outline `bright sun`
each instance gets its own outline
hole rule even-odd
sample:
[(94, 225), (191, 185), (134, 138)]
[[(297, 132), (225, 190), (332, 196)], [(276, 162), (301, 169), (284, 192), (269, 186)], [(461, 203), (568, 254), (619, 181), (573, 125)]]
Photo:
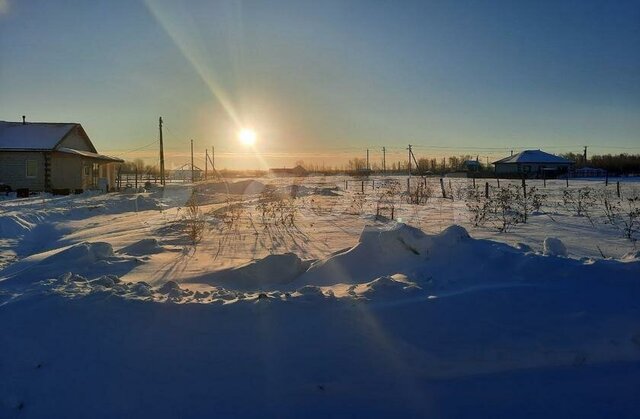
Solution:
[(248, 146), (253, 145), (255, 144), (256, 140), (256, 132), (250, 129), (243, 129), (239, 132), (238, 137), (241, 143)]

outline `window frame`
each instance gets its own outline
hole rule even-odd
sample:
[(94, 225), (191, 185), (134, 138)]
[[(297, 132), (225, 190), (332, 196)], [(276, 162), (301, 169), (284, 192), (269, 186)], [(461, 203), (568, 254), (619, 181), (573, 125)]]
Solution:
[[(26, 159), (25, 162), (25, 178), (28, 179), (33, 179), (37, 178), (38, 174), (38, 164), (37, 160), (33, 159)], [(30, 170), (30, 164), (34, 165), (33, 166), (33, 174), (31, 175), (29, 174)]]

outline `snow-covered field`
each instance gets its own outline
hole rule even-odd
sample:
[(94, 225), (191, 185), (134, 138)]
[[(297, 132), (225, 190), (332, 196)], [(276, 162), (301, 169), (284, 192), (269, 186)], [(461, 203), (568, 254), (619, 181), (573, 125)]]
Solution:
[[(438, 179), (413, 179), (411, 186), (425, 203), (413, 205), (406, 194), (406, 178), (357, 179), (337, 177), (299, 179), (246, 179), (223, 184), (173, 185), (144, 192), (0, 200), (0, 417), (85, 417), (338, 416), (635, 417), (640, 409), (640, 254), (636, 245), (637, 231), (625, 238), (629, 199), (640, 195), (640, 184), (623, 180), (618, 201), (615, 178), (606, 188), (603, 181), (570, 181), (569, 196), (564, 180), (528, 181), (544, 199), (541, 208), (528, 209), (527, 221), (503, 227), (496, 217), (473, 223), (468, 179), (444, 179), (445, 199)], [(484, 203), (485, 180), (477, 179), (478, 203)], [(619, 204), (616, 219), (604, 206), (605, 200)], [(576, 213), (578, 191), (587, 192)], [(497, 194), (496, 180), (490, 180), (490, 196)]]

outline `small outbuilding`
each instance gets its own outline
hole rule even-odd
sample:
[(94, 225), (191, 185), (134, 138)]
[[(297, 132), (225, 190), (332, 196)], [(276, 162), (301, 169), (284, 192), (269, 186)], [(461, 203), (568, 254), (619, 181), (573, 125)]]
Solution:
[(607, 171), (603, 169), (598, 168), (586, 167), (582, 167), (584, 168), (576, 169), (572, 174), (576, 177), (582, 178), (603, 177), (607, 176)]
[(294, 176), (306, 176), (308, 173), (306, 169), (300, 165), (298, 165), (293, 168), (273, 168), (269, 169), (270, 175), (275, 176), (281, 177)]
[(574, 162), (565, 158), (538, 150), (527, 150), (493, 162), (496, 175), (511, 177), (525, 177), (532, 178), (555, 177), (563, 174), (567, 174)]
[(77, 123), (34, 123), (25, 121), (23, 116), (23, 122), (12, 122), (0, 121), (0, 184), (8, 185), (12, 190), (44, 191), (63, 194), (91, 189), (111, 190), (115, 187), (116, 167), (118, 163), (123, 163), (122, 159), (99, 154), (81, 125)]

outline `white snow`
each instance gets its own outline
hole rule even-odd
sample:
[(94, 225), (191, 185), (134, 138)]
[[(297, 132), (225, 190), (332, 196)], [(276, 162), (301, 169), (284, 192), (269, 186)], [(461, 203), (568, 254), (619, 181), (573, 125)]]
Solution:
[[(344, 192), (342, 179), (281, 179), (196, 185), (206, 234), (195, 247), (186, 235), (186, 200), (192, 195), (192, 185), (175, 185), (145, 193), (48, 197), (0, 201), (0, 417), (300, 417), (355, 416), (378, 417), (633, 417), (640, 407), (640, 260), (637, 247), (607, 224), (591, 224), (587, 217), (574, 217), (557, 204), (563, 185), (550, 181), (546, 191), (556, 199), (547, 208), (507, 234), (469, 224), (463, 201), (434, 198), (421, 207), (396, 201), (396, 216), (405, 222), (373, 217), (377, 190), (367, 191), (361, 212), (356, 209), (360, 185)], [(272, 221), (262, 219), (259, 196), (267, 185), (295, 204), (294, 224), (281, 221), (277, 206)]]
[(568, 252), (563, 242), (559, 239), (551, 237), (546, 237), (543, 243), (543, 251), (544, 255), (551, 256), (564, 256), (564, 257), (568, 256)]

